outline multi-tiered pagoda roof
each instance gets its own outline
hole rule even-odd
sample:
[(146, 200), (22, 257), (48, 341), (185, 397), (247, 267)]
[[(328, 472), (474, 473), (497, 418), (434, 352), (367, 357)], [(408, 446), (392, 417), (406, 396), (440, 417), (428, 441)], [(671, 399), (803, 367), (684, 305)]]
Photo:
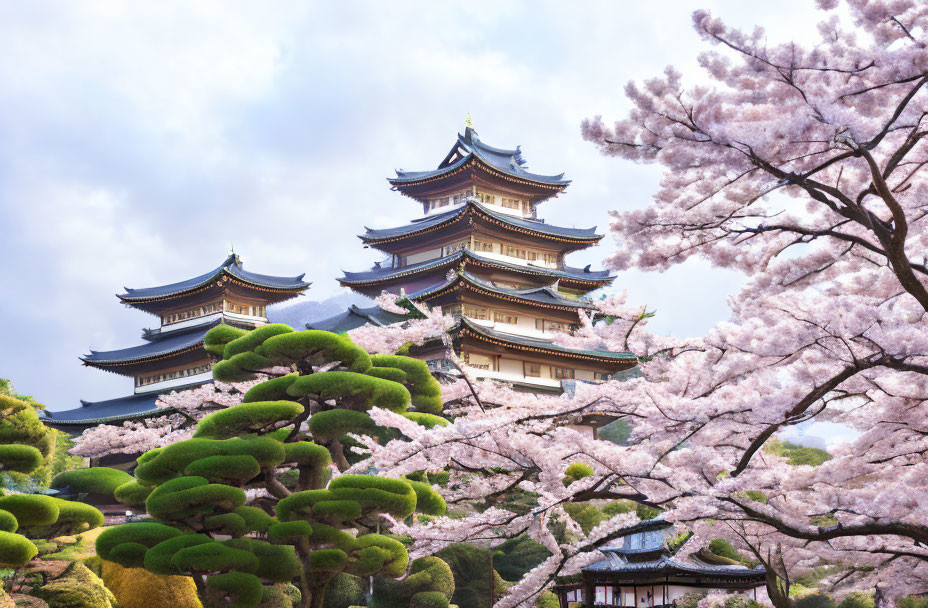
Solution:
[(90, 425), (161, 415), (165, 412), (155, 404), (163, 393), (212, 382), (211, 361), (203, 346), (205, 334), (220, 323), (250, 329), (267, 323), (266, 306), (301, 295), (310, 285), (302, 276), (286, 277), (258, 274), (245, 270), (239, 257), (232, 253), (214, 270), (187, 280), (149, 288), (129, 289), (117, 296), (125, 305), (159, 316), (161, 323), (157, 328), (143, 330), (141, 344), (125, 348), (103, 351), (92, 350), (80, 359), (86, 365), (136, 379), (134, 395), (99, 401), (81, 401), (81, 407), (61, 412), (49, 412), (47, 424), (72, 431), (78, 431)]
[[(562, 380), (577, 379), (595, 381), (637, 364), (633, 354), (573, 349), (553, 343), (552, 335), (580, 322), (578, 314), (594, 309), (586, 293), (610, 284), (616, 278), (607, 271), (568, 266), (564, 256), (595, 245), (604, 237), (594, 228), (556, 226), (538, 218), (536, 205), (563, 192), (570, 182), (563, 174), (545, 175), (529, 171), (520, 148), (504, 149), (484, 144), (470, 125), (435, 169), (424, 171), (400, 171), (389, 180), (394, 189), (423, 203), (424, 216), (397, 227), (367, 228), (359, 237), (366, 246), (389, 254), (389, 258), (364, 272), (345, 272), (340, 284), (370, 297), (386, 291), (442, 309), (460, 318), (454, 328), (455, 344), (477, 375), (507, 380), (545, 390), (561, 389)], [(364, 315), (350, 314), (313, 325), (349, 329), (365, 324)], [(428, 352), (427, 346), (416, 353), (442, 367), (441, 352)]]

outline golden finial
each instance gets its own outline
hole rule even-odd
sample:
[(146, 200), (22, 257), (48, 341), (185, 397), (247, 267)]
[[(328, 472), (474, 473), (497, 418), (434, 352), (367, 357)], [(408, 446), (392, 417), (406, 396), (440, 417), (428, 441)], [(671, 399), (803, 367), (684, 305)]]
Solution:
[(470, 112), (468, 113), (465, 120), (465, 126), (469, 128), (473, 129), (473, 125)]

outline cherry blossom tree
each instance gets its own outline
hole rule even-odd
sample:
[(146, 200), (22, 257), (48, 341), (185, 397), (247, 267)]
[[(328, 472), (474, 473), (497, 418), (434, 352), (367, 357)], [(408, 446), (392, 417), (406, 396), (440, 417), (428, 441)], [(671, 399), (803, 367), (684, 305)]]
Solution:
[(199, 420), (213, 412), (240, 404), (243, 396), (257, 381), (235, 383), (213, 382), (181, 391), (176, 391), (160, 396), (155, 405), (165, 410), (164, 415), (141, 420), (129, 420), (120, 425), (103, 424), (88, 428), (79, 436), (74, 439), (74, 446), (69, 453), (83, 457), (98, 458), (112, 454), (139, 454), (155, 448), (191, 438)]
[[(584, 386), (562, 397), (531, 397), (491, 383), (474, 383), (474, 394), (450, 426), (423, 429), (388, 411), (372, 411), (375, 422), (400, 429), (403, 437), (384, 446), (365, 442), (372, 463), (387, 475), (447, 468), (450, 474), (446, 497), (450, 504), (481, 504), (460, 520), (440, 519), (404, 530), (416, 540), (412, 552), (429, 553), (458, 540), (489, 542), (527, 532), (553, 554), (512, 588), (500, 606), (530, 605), (556, 576), (576, 571), (637, 516), (619, 514), (585, 534), (569, 517), (565, 504), (598, 499), (625, 499), (664, 510), (663, 517), (695, 532), (693, 547), (722, 537), (768, 568), (768, 593), (775, 606), (791, 606), (787, 589), (793, 572), (828, 565), (836, 571), (822, 582), (837, 594), (874, 588), (879, 602), (928, 591), (928, 406), (928, 289), (925, 165), (928, 104), (928, 6), (923, 2), (850, 0), (844, 4), (853, 24), (843, 26), (833, 14), (838, 2), (822, 0), (821, 42), (808, 49), (795, 44), (769, 44), (763, 31), (742, 32), (703, 12), (694, 13), (694, 27), (712, 48), (699, 57), (712, 86), (685, 86), (683, 75), (669, 67), (663, 76), (626, 87), (634, 109), (609, 128), (598, 118), (583, 122), (583, 135), (606, 154), (666, 168), (655, 202), (642, 210), (613, 213), (612, 229), (620, 246), (607, 262), (612, 269), (664, 270), (697, 255), (719, 267), (739, 270), (748, 278), (742, 291), (730, 299), (731, 317), (700, 339), (674, 340), (647, 332), (648, 312), (614, 299), (601, 303), (603, 319), (584, 318), (576, 335), (558, 337), (561, 343), (631, 350), (640, 356), (641, 377)], [(856, 430), (855, 438), (833, 450), (834, 458), (818, 466), (794, 465), (768, 448), (779, 432), (809, 421), (833, 422)], [(563, 422), (594, 412), (629, 421), (632, 431), (625, 446), (590, 439)], [(538, 497), (528, 512), (514, 512), (499, 501), (518, 490)], [(568, 465), (585, 462), (593, 474), (564, 484)]]

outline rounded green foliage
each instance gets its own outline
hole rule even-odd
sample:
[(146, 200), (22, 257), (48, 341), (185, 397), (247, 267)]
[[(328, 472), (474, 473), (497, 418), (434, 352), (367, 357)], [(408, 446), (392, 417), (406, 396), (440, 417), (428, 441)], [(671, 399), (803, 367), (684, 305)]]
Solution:
[(257, 567), (251, 572), (262, 579), (278, 582), (288, 582), (293, 580), (300, 574), (301, 566), (297, 557), (294, 547), (290, 545), (278, 545), (259, 540), (247, 538), (227, 540), (222, 543), (226, 546), (249, 552), (257, 558)]
[(344, 569), (348, 562), (348, 557), (346, 553), (339, 549), (322, 549), (317, 551), (312, 552), (309, 557), (309, 570), (315, 572), (340, 572)]
[(751, 560), (737, 550), (727, 541), (723, 539), (713, 539), (709, 544), (709, 551), (715, 555), (749, 567), (752, 566)]
[(221, 358), (223, 354), (226, 344), (246, 334), (247, 330), (242, 329), (223, 324), (221, 324), (207, 332), (204, 338), (204, 347), (207, 352), (217, 358)]
[(27, 445), (7, 444), (0, 446), (0, 470), (16, 472), (27, 474), (32, 472), (41, 466), (43, 459), (41, 452), (35, 447)]
[(796, 608), (835, 608), (835, 603), (831, 598), (824, 594), (818, 593), (814, 594), (808, 595), (796, 601), (795, 604)]
[(258, 605), (263, 596), (263, 587), (260, 580), (256, 576), (239, 572), (229, 572), (210, 576), (206, 579), (206, 586), (210, 594), (219, 597), (227, 597), (228, 601), (222, 603), (230, 608), (253, 608)]
[(0, 531), (9, 532), (15, 532), (18, 528), (18, 523), (16, 517), (8, 511), (0, 509)]
[(330, 545), (336, 548), (346, 551), (352, 550), (355, 546), (355, 537), (342, 530), (322, 524), (314, 524), (310, 541), (318, 545)]
[(238, 354), (253, 351), (263, 344), (267, 340), (283, 334), (289, 334), (295, 332), (292, 328), (284, 324), (270, 324), (247, 332), (235, 339), (227, 343), (223, 352), (223, 359), (227, 360)]
[(203, 534), (181, 534), (172, 538), (167, 539), (151, 547), (144, 555), (144, 568), (152, 573), (166, 575), (176, 575), (181, 573), (174, 564), (172, 560), (175, 554), (182, 549), (212, 542), (211, 538)]
[(326, 588), (323, 603), (323, 608), (349, 608), (353, 606), (357, 606), (364, 605), (365, 599), (366, 585), (362, 582), (360, 578), (344, 573), (339, 573), (331, 579)]
[(243, 397), (243, 403), (249, 403), (265, 401), (273, 401), (288, 400), (290, 396), (287, 391), (291, 384), (299, 377), (298, 372), (277, 378), (274, 378), (263, 382), (253, 387), (247, 391)]
[(227, 546), (223, 543), (214, 541), (212, 542), (199, 544), (179, 549), (171, 559), (172, 564), (181, 572), (194, 573), (223, 572), (229, 571), (254, 572), (258, 566), (258, 558), (251, 552)]
[(312, 533), (312, 527), (307, 521), (298, 520), (274, 524), (268, 530), (268, 539), (271, 543), (278, 544), (289, 544), (296, 543), (299, 539), (304, 537), (308, 538)]
[(57, 521), (59, 514), (59, 500), (49, 496), (41, 495), (17, 494), (19, 495), (0, 496), (0, 508), (12, 514), (16, 519), (20, 528), (36, 526), (48, 526), (53, 524)]
[(400, 542), (392, 538), (379, 534), (366, 534), (355, 539), (353, 555), (356, 559), (352, 567), (352, 573), (359, 576), (364, 576), (376, 574), (395, 578), (404, 575), (409, 564), (409, 557), (405, 546)]
[(230, 511), (243, 505), (246, 499), (244, 491), (238, 488), (220, 484), (210, 484), (204, 477), (180, 477), (166, 482), (157, 487), (146, 500), (147, 512), (154, 517), (168, 521), (182, 519), (193, 515), (218, 511)]
[(269, 358), (279, 365), (288, 365), (293, 362), (306, 361), (318, 365), (330, 362), (339, 361), (352, 372), (365, 373), (371, 366), (371, 357), (366, 351), (353, 343), (347, 336), (319, 330), (307, 330), (284, 335), (276, 336), (265, 341), (257, 352)]
[(121, 470), (104, 467), (91, 467), (62, 472), (52, 480), (50, 487), (54, 489), (68, 488), (71, 494), (86, 494), (93, 499), (112, 503), (116, 501), (114, 494), (118, 487), (133, 480), (132, 476)]
[(336, 499), (357, 501), (364, 513), (386, 513), (399, 518), (404, 518), (412, 514), (416, 507), (416, 494), (412, 487), (407, 481), (367, 475), (343, 475), (330, 482), (328, 489)]
[(244, 521), (247, 529), (254, 532), (266, 533), (276, 520), (261, 509), (257, 507), (246, 506), (236, 507), (233, 512), (241, 517)]
[(409, 575), (401, 581), (378, 580), (376, 584), (373, 605), (379, 608), (405, 607), (411, 605), (411, 601), (420, 596), (422, 600), (427, 600), (431, 597), (432, 601), (441, 602), (437, 597), (429, 594), (439, 594), (447, 606), (454, 594), (455, 590), (454, 574), (450, 566), (443, 560), (437, 557), (431, 556), (415, 560), (411, 565)]
[(119, 525), (105, 529), (96, 539), (96, 553), (105, 560), (114, 561), (125, 567), (142, 567), (142, 562), (136, 562), (126, 563), (115, 558), (116, 549), (127, 544), (137, 544), (149, 548), (153, 547), (159, 543), (182, 534), (180, 530), (163, 524), (152, 522), (137, 522)]
[(338, 371), (331, 371), (302, 376), (290, 385), (288, 392), (293, 397), (309, 397), (317, 401), (335, 400), (338, 407), (360, 411), (365, 411), (375, 406), (402, 413), (410, 403), (410, 394), (404, 385), (361, 373)]
[(435, 414), (441, 413), (443, 405), (441, 397), (441, 387), (437, 380), (433, 377), (426, 363), (421, 360), (399, 355), (372, 355), (371, 360), (373, 365), (379, 367), (393, 368), (401, 370), (405, 373), (406, 379), (403, 383), (409, 390), (411, 394), (412, 405), (420, 412)]
[(33, 404), (7, 395), (0, 394), (0, 411), (3, 415), (3, 424), (0, 424), (0, 444), (18, 444), (31, 446), (39, 450), (43, 458), (48, 458), (53, 454), (56, 438), (56, 432), (42, 423)]
[(18, 567), (26, 564), (38, 554), (38, 548), (30, 541), (21, 535), (4, 531), (0, 531), (0, 566), (7, 567)]
[(403, 370), (389, 367), (378, 367), (374, 366), (367, 370), (366, 374), (380, 378), (404, 384), (407, 382), (407, 375)]
[(402, 415), (412, 421), (428, 429), (434, 428), (436, 426), (448, 426), (449, 422), (440, 416), (423, 412), (407, 412)]
[(190, 463), (184, 470), (185, 475), (202, 477), (213, 483), (218, 483), (238, 486), (243, 485), (260, 474), (260, 466), (255, 458), (249, 455), (220, 455), (203, 458)]
[(147, 498), (153, 489), (152, 487), (143, 485), (134, 480), (118, 486), (114, 492), (114, 496), (117, 501), (128, 506), (139, 508), (144, 507)]
[(360, 518), (362, 514), (361, 506), (354, 500), (327, 500), (317, 502), (313, 507), (313, 517), (329, 524), (346, 524)]
[(285, 462), (289, 463), (293, 463), (301, 467), (307, 467), (313, 469), (320, 469), (327, 466), (332, 462), (331, 455), (328, 450), (324, 447), (311, 442), (303, 441), (285, 444), (286, 457)]
[(417, 497), (416, 508), (416, 512), (431, 515), (440, 516), (446, 514), (447, 506), (445, 500), (430, 484), (422, 482), (409, 480), (405, 481), (412, 487), (415, 492)]
[(116, 546), (110, 553), (110, 560), (126, 567), (142, 567), (144, 563), (144, 558), (149, 548), (141, 543), (133, 542), (128, 542)]
[(315, 439), (322, 441), (331, 441), (342, 437), (349, 433), (353, 433), (361, 435), (372, 435), (379, 429), (368, 414), (359, 411), (335, 409), (316, 413), (309, 419), (309, 429)]
[(211, 532), (225, 534), (236, 538), (245, 535), (248, 531), (246, 523), (242, 517), (234, 513), (223, 513), (204, 518), (204, 525), (205, 529)]
[(594, 471), (590, 465), (582, 462), (579, 462), (569, 465), (565, 471), (565, 477), (564, 484), (568, 485), (573, 482), (593, 475)]
[(225, 439), (251, 433), (273, 430), (292, 420), (304, 411), (303, 405), (290, 401), (268, 401), (262, 402), (244, 403), (230, 408), (218, 411), (205, 417), (199, 421), (194, 437), (200, 438)]
[(56, 503), (59, 509), (59, 514), (55, 523), (56, 535), (71, 535), (102, 526), (104, 522), (104, 516), (97, 508), (81, 502), (56, 499)]
[(422, 592), (413, 596), (409, 604), (410, 608), (448, 608), (450, 601), (442, 592)]
[(176, 443), (163, 448), (157, 448), (158, 452), (154, 456), (146, 458), (139, 457), (139, 464), (135, 471), (137, 479), (143, 483), (154, 485), (160, 484), (181, 474), (190, 463), (203, 458), (218, 455), (249, 455), (255, 458), (261, 468), (269, 468), (281, 464), (286, 456), (284, 446), (280, 441), (267, 437), (255, 437), (253, 438), (234, 438), (221, 440), (213, 439), (192, 439)]

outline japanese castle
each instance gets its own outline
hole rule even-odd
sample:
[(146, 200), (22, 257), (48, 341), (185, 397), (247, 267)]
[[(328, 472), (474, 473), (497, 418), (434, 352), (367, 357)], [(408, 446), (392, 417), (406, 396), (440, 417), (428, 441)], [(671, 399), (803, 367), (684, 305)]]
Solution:
[[(421, 204), (423, 215), (404, 226), (382, 229), (367, 229), (360, 239), (368, 247), (384, 252), (386, 259), (365, 272), (345, 272), (339, 283), (366, 296), (378, 296), (383, 290), (441, 309), (458, 320), (452, 331), (456, 350), (475, 377), (497, 379), (534, 392), (560, 392), (574, 380), (597, 381), (637, 365), (633, 353), (572, 349), (552, 343), (553, 332), (567, 330), (579, 322), (578, 312), (594, 308), (585, 294), (610, 284), (615, 278), (606, 271), (572, 267), (565, 263), (567, 254), (593, 246), (604, 237), (593, 228), (570, 228), (551, 225), (538, 218), (538, 205), (562, 193), (570, 182), (561, 175), (541, 175), (528, 171), (520, 148), (502, 149), (486, 145), (469, 124), (434, 171), (399, 171), (388, 180), (393, 189)], [(341, 315), (307, 326), (339, 332), (371, 323), (379, 326), (397, 321), (379, 308), (363, 309), (356, 307)], [(438, 371), (447, 367), (443, 344), (432, 343), (413, 352)]]
[(577, 608), (590, 605), (635, 608), (671, 607), (688, 594), (704, 595), (713, 590), (739, 592), (756, 600), (758, 587), (766, 598), (765, 584), (766, 572), (763, 567), (752, 568), (703, 552), (684, 557), (687, 547), (685, 540), (673, 548), (674, 533), (672, 525), (660, 518), (640, 522), (621, 531), (624, 535), (601, 549), (606, 558), (581, 569), (581, 574), (560, 579), (553, 590), (558, 597), (560, 608)]
[(117, 296), (125, 305), (157, 316), (160, 322), (158, 329), (143, 329), (141, 345), (110, 351), (93, 351), (80, 358), (85, 365), (133, 378), (134, 390), (131, 395), (102, 401), (81, 401), (81, 407), (66, 411), (48, 412), (44, 423), (71, 433), (79, 433), (89, 426), (162, 415), (166, 411), (155, 406), (158, 396), (171, 391), (212, 382), (211, 361), (203, 346), (205, 333), (220, 323), (250, 329), (267, 324), (266, 307), (301, 295), (311, 285), (303, 280), (303, 276), (281, 277), (258, 274), (245, 270), (238, 255), (232, 254), (218, 267), (202, 275), (180, 282), (151, 288), (129, 289)]

